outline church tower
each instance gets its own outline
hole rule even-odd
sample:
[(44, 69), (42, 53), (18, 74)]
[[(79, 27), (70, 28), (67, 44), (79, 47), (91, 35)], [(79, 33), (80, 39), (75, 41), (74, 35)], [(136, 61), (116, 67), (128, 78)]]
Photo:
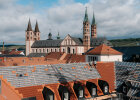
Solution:
[(34, 33), (34, 41), (39, 40), (40, 40), (40, 33), (38, 25), (38, 24), (37, 20), (36, 23)]
[(26, 32), (26, 56), (30, 54), (31, 52), (31, 47), (34, 41), (34, 31), (33, 33), (31, 23), (29, 18), (28, 26)]
[(97, 34), (96, 25), (94, 13), (93, 12), (93, 17), (91, 27), (91, 36), (92, 40), (93, 38), (97, 38)]
[(90, 49), (90, 24), (88, 18), (87, 9), (86, 7), (85, 14), (85, 15), (83, 23), (83, 38), (84, 52), (85, 52)]

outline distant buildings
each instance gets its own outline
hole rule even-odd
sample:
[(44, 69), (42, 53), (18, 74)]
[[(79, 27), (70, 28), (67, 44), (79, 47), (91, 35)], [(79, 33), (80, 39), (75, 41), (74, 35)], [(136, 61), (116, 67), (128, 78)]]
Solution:
[[(112, 44), (104, 38), (97, 38), (97, 34), (95, 18), (93, 14), (93, 17), (91, 25), (90, 24), (89, 20), (88, 19), (87, 9), (86, 8), (85, 15), (83, 23), (83, 39), (79, 38), (71, 37), (73, 36), (67, 35), (64, 39), (60, 39), (60, 37), (58, 33), (57, 39), (53, 39), (51, 33), (49, 33), (48, 38), (47, 40), (40, 40), (40, 31), (38, 25), (38, 24), (36, 21), (35, 30), (32, 30), (30, 19), (28, 25), (26, 32), (26, 56), (28, 56), (32, 53), (36, 54), (37, 53), (44, 54), (42, 53), (59, 52), (63, 52), (69, 54), (76, 54), (81, 55), (81, 54), (86, 52), (87, 51), (91, 48), (95, 48), (95, 47), (100, 45), (104, 43), (105, 44), (109, 46), (112, 46)], [(91, 26), (91, 28), (90, 30), (90, 26)]]

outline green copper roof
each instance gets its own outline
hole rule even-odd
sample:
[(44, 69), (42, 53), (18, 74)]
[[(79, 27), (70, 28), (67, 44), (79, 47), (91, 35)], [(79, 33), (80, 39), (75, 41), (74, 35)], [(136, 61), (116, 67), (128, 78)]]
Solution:
[(87, 22), (88, 20), (87, 8), (86, 7), (85, 13), (84, 22)]
[(95, 25), (96, 24), (95, 19), (94, 12), (93, 14), (92, 25)]
[(58, 33), (57, 39), (60, 39), (59, 32)]
[(48, 36), (52, 36), (51, 31)]

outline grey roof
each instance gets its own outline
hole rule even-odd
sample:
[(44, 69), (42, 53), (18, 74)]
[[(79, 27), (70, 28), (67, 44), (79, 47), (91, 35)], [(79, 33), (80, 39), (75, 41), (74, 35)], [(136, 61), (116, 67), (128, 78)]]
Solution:
[(121, 84), (127, 80), (131, 80), (130, 79), (134, 81), (138, 81), (140, 81), (140, 79), (138, 80), (136, 79), (138, 78), (134, 77), (136, 75), (134, 74), (138, 72), (139, 74), (140, 72), (138, 69), (139, 68), (140, 70), (140, 65), (139, 67), (140, 63), (125, 62), (115, 62), (115, 67), (116, 81), (116, 87), (120, 86)]
[(56, 40), (40, 40), (36, 41), (33, 43), (32, 48), (39, 48), (52, 47), (60, 47), (60, 45), (63, 40), (64, 39), (58, 39)]
[(106, 38), (98, 37), (100, 38), (95, 38), (91, 39), (90, 43), (91, 47), (95, 47), (101, 45), (101, 44), (105, 44), (109, 46), (113, 46), (112, 45)]
[(77, 43), (75, 44), (82, 45), (83, 45), (83, 40), (80, 38), (70, 37)]
[(45, 57), (47, 53), (31, 53), (27, 56), (30, 57)]
[[(35, 72), (32, 72), (32, 71), (34, 68), (34, 66), (14, 66), (4, 67), (0, 67), (0, 75), (3, 75), (3, 78), (6, 79), (7, 79), (7, 81), (11, 83), (11, 85), (17, 88), (18, 87), (23, 87), (39, 85), (46, 84), (58, 83), (65, 82), (75, 81), (82, 80), (94, 79), (99, 78), (101, 77), (97, 70), (94, 68), (89, 69), (84, 67), (87, 66), (88, 63), (72, 63), (70, 64), (64, 64), (46, 65), (36, 65), (36, 69)], [(28, 74), (28, 76), (24, 76), (24, 74)], [(17, 73), (12, 73), (12, 71), (14, 71)], [(75, 67), (75, 69), (71, 68), (74, 67)], [(47, 69), (48, 71), (44, 70)]]

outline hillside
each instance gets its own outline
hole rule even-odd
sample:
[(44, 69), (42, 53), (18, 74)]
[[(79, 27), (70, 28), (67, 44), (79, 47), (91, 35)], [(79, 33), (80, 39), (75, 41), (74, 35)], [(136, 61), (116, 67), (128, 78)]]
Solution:
[(113, 45), (113, 46), (117, 47), (130, 46), (140, 46), (140, 38), (131, 38), (129, 39), (121, 39), (109, 40)]
[[(25, 50), (25, 45), (5, 45), (4, 48), (6, 50), (16, 49), (21, 50)], [(3, 46), (4, 45), (0, 45), (0, 52), (2, 50)]]

